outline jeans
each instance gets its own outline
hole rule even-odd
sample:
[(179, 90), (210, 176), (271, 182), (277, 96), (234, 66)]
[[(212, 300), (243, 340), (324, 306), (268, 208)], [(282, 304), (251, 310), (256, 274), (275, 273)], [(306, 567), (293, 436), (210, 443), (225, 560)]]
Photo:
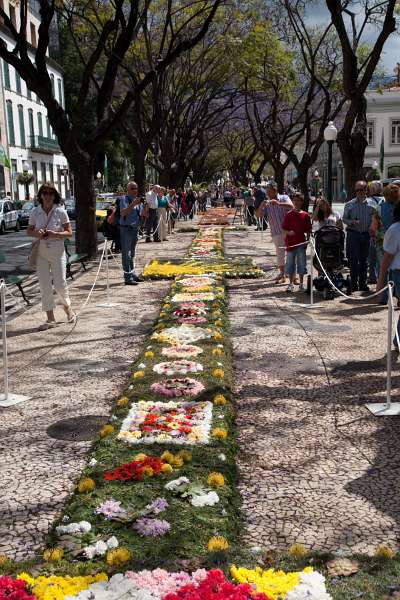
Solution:
[(122, 265), (124, 273), (124, 281), (132, 281), (135, 274), (134, 269), (134, 264), (135, 250), (138, 239), (138, 226), (127, 226), (120, 228), (121, 234), (121, 251)]
[(306, 246), (300, 246), (298, 247), (287, 251), (286, 266), (286, 273), (289, 275), (294, 275), (296, 272), (296, 262), (297, 264), (297, 272), (299, 275), (303, 275), (307, 273), (306, 258)]
[(361, 233), (353, 230), (347, 230), (346, 251), (347, 257), (349, 261), (351, 281), (353, 285), (365, 286), (367, 281), (367, 267), (370, 245), (370, 236), (368, 232)]
[(153, 232), (154, 234), (154, 241), (157, 241), (159, 239), (157, 230), (158, 222), (157, 209), (153, 209), (151, 208), (150, 207), (149, 212), (147, 219), (146, 232), (146, 239), (150, 240), (150, 237)]
[(377, 250), (375, 240), (371, 238), (370, 243), (368, 259), (368, 279), (369, 283), (376, 283), (378, 274), (377, 271)]
[[(395, 298), (400, 298), (400, 270), (395, 269), (397, 270), (389, 270), (389, 280), (393, 281), (394, 285), (394, 290), (393, 290)], [(400, 319), (399, 317), (397, 324), (397, 331), (400, 339)], [(397, 343), (396, 336), (393, 341), (394, 345), (397, 346)]]
[(70, 302), (66, 280), (66, 256), (63, 242), (51, 242), (47, 243), (41, 239), (39, 246), (36, 268), (39, 281), (43, 311), (50, 311), (54, 309), (55, 303), (53, 293), (53, 286), (63, 305), (64, 306), (70, 306)]
[[(377, 269), (377, 273), (379, 277), (381, 265), (384, 253), (383, 248), (384, 247), (378, 246), (376, 247)], [(383, 291), (379, 298), (379, 302), (382, 304), (387, 304), (388, 302), (388, 290), (386, 289), (387, 290)], [(385, 286), (387, 285), (388, 281), (388, 273), (386, 273), (385, 280)]]

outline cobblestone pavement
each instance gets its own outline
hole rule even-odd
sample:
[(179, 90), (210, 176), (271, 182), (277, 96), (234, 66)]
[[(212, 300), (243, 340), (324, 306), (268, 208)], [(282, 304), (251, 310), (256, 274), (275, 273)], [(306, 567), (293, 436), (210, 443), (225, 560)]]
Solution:
[[(39, 550), (50, 525), (61, 509), (84, 465), (91, 441), (66, 441), (50, 437), (49, 427), (65, 419), (76, 418), (72, 427), (77, 428), (83, 424), (83, 417), (96, 416), (101, 423), (107, 419), (112, 403), (125, 386), (130, 374), (129, 367), (140, 351), (144, 335), (148, 333), (153, 319), (157, 316), (161, 299), (169, 287), (169, 282), (146, 282), (134, 287), (124, 286), (116, 263), (110, 260), (111, 301), (121, 303), (113, 308), (102, 308), (95, 305), (105, 301), (104, 270), (90, 302), (70, 335), (63, 341), (71, 326), (65, 323), (51, 331), (37, 332), (37, 328), (44, 318), (39, 306), (34, 306), (9, 324), (10, 391), (31, 396), (32, 400), (7, 408), (0, 408), (0, 552), (16, 559), (31, 557)], [(141, 266), (148, 258), (170, 255), (183, 256), (195, 234), (174, 234), (163, 244), (139, 244), (138, 260)], [(74, 307), (79, 306), (87, 296), (95, 276), (95, 268), (74, 281), (70, 287), (71, 296)], [(57, 317), (63, 318), (63, 311), (57, 308)], [(58, 346), (45, 354), (57, 342)]]
[[(241, 450), (239, 463), (245, 525), (245, 542), (283, 550), (297, 541), (310, 549), (373, 552), (381, 542), (398, 549), (400, 536), (400, 417), (373, 417), (364, 406), (365, 402), (385, 401), (386, 329), (387, 310), (370, 300), (361, 304), (345, 300), (321, 301), (320, 307), (311, 310), (301, 306), (309, 297), (299, 291), (288, 297), (284, 287), (272, 284), (277, 271), (270, 270), (265, 281), (234, 281), (229, 283), (230, 303), (238, 399), (238, 426)], [(259, 264), (273, 267), (274, 254), (268, 233), (226, 233), (225, 246), (228, 255), (252, 255)], [(393, 399), (399, 401), (399, 368), (397, 354), (394, 353)]]

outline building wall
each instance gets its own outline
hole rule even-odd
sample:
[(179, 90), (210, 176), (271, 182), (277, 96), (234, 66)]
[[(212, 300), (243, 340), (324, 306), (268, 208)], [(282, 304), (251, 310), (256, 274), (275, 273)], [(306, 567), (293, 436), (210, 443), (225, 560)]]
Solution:
[[(69, 195), (69, 186), (68, 179), (62, 176), (61, 169), (68, 169), (68, 164), (60, 149), (55, 135), (50, 126), (47, 115), (47, 109), (37, 96), (27, 88), (25, 81), (20, 78), (13, 67), (1, 60), (1, 88), (2, 92), (0, 116), (0, 127), (2, 131), (1, 122), (1, 111), (6, 125), (8, 148), (8, 153), (11, 163), (11, 173), (9, 179), (9, 190), (15, 200), (25, 200), (25, 186), (18, 184), (16, 180), (17, 174), (22, 172), (25, 163), (29, 163), (29, 170), (35, 175), (35, 180), (29, 187), (29, 197), (33, 198), (40, 184), (46, 181), (53, 181), (63, 198)], [(49, 59), (48, 64), (48, 70), (52, 81), (55, 98), (64, 107), (64, 87), (62, 70), (53, 60)], [(38, 37), (39, 19), (31, 11), (28, 16), (27, 32), (28, 40), (35, 47)], [(0, 27), (0, 36), (6, 43), (9, 48), (13, 48), (13, 42), (5, 27)], [(9, 15), (13, 6), (8, 0), (3, 0), (4, 9)], [(18, 6), (14, 8), (18, 27), (19, 11)]]

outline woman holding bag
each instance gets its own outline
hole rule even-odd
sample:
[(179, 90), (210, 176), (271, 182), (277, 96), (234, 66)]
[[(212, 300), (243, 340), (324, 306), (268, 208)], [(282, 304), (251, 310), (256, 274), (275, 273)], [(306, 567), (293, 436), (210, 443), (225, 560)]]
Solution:
[(39, 206), (31, 211), (27, 235), (37, 238), (32, 247), (31, 258), (36, 257), (35, 264), (38, 276), (43, 308), (47, 316), (47, 321), (38, 328), (40, 331), (49, 329), (57, 325), (54, 314), (55, 303), (53, 293), (53, 286), (59, 297), (69, 322), (73, 322), (76, 318), (71, 308), (66, 279), (66, 258), (64, 246), (64, 239), (72, 237), (72, 230), (67, 212), (59, 206), (61, 198), (58, 192), (52, 183), (45, 183), (39, 188), (38, 197)]

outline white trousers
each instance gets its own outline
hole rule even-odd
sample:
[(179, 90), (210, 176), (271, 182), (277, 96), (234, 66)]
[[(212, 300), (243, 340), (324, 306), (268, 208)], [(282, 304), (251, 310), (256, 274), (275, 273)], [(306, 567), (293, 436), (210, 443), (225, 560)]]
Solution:
[(64, 244), (49, 244), (47, 245), (45, 241), (41, 241), (39, 247), (39, 251), (36, 265), (41, 295), (43, 311), (50, 311), (54, 309), (55, 305), (53, 290), (53, 286), (61, 301), (64, 306), (70, 306), (71, 302), (69, 297), (66, 279), (66, 256), (64, 248)]
[(161, 241), (165, 240), (167, 236), (167, 211), (165, 207), (162, 207), (158, 209), (158, 218), (160, 219), (159, 232), (159, 237)]
[(272, 236), (272, 241), (275, 247), (276, 251), (276, 256), (277, 266), (280, 267), (284, 267), (285, 265), (285, 242), (283, 234), (281, 234), (276, 236)]

